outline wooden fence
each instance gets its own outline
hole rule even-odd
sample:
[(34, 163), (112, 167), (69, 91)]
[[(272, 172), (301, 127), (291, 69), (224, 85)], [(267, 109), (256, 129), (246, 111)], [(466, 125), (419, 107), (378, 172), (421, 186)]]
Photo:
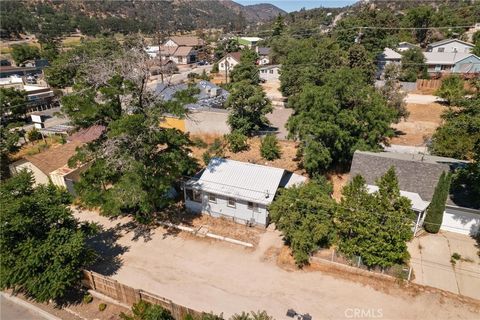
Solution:
[(84, 277), (82, 282), (84, 286), (107, 296), (122, 303), (129, 305), (133, 305), (141, 300), (149, 302), (153, 304), (159, 305), (170, 311), (175, 319), (182, 320), (184, 319), (186, 315), (191, 315), (195, 317), (201, 316), (202, 313), (184, 306), (179, 305), (170, 300), (142, 290), (132, 288), (108, 277), (88, 270), (84, 270)]
[(416, 82), (416, 86), (417, 90), (436, 90), (440, 88), (442, 81), (441, 79), (429, 79), (431, 80), (423, 79), (418, 79)]

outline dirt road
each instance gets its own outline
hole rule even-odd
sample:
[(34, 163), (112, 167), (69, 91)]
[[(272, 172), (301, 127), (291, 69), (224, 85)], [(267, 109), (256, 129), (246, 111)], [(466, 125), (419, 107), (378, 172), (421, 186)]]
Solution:
[[(433, 293), (419, 293), (413, 296), (398, 288), (388, 288), (388, 292), (375, 290), (371, 287), (326, 275), (320, 272), (294, 271), (290, 272), (282, 269), (264, 255), (268, 248), (282, 246), (282, 241), (277, 231), (269, 230), (264, 233), (257, 248), (253, 250), (219, 242), (212, 242), (198, 238), (192, 239), (177, 235), (168, 235), (161, 229), (157, 229), (145, 243), (141, 238), (132, 242), (133, 234), (129, 233), (119, 239), (118, 243), (129, 248), (121, 257), (122, 265), (112, 277), (128, 285), (155, 293), (197, 310), (222, 312), (226, 318), (237, 312), (255, 310), (265, 310), (277, 319), (286, 319), (285, 314), (288, 308), (292, 308), (298, 312), (311, 314), (314, 319), (338, 319), (351, 318), (355, 311), (379, 315), (384, 319), (474, 319), (479, 315), (473, 307)], [(114, 227), (120, 221), (99, 217), (96, 213), (83, 212), (75, 213), (80, 220), (96, 221), (107, 227)], [(120, 223), (127, 223), (124, 218)]]

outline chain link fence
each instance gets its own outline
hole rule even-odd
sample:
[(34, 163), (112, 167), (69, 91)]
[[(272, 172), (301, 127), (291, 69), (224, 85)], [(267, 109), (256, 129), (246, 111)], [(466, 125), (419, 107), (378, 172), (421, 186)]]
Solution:
[(361, 256), (347, 256), (335, 249), (322, 249), (314, 254), (313, 258), (317, 260), (321, 260), (343, 265), (378, 274), (386, 275), (389, 276), (404, 280), (409, 281), (413, 280), (413, 268), (407, 265), (402, 265), (398, 264), (388, 268), (384, 268), (378, 267), (373, 268), (368, 266), (363, 263)]

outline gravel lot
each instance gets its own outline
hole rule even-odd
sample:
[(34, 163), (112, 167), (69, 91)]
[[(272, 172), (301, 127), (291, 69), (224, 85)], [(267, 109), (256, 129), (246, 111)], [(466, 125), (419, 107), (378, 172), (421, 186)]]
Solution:
[[(179, 234), (170, 235), (160, 228), (153, 231), (145, 241), (141, 238), (133, 241), (134, 234), (130, 232), (119, 238), (118, 243), (128, 248), (121, 256), (122, 264), (112, 277), (119, 281), (137, 288), (141, 288), (192, 308), (203, 311), (223, 312), (226, 317), (238, 312), (253, 310), (265, 310), (277, 319), (285, 319), (287, 309), (292, 308), (301, 313), (310, 313), (314, 319), (338, 319), (349, 318), (351, 310), (381, 310), (384, 319), (473, 319), (478, 317), (479, 305), (467, 304), (456, 299), (436, 293), (418, 292), (409, 292), (394, 284), (383, 290), (377, 290), (370, 286), (330, 276), (323, 273), (298, 270), (288, 271), (281, 268), (264, 254), (274, 248), (281, 248), (283, 244), (280, 236), (276, 231), (268, 230), (262, 236), (254, 251), (225, 243), (196, 238), (186, 238)], [(92, 212), (82, 211), (75, 214), (81, 220), (96, 221), (108, 228), (128, 223), (128, 219), (114, 220), (99, 216)]]

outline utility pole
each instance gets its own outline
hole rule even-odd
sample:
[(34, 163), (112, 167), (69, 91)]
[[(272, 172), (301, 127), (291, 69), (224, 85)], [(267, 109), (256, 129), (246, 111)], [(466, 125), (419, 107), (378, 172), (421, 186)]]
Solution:
[(161, 82), (162, 84), (164, 83), (163, 70), (162, 56), (161, 52), (161, 48), (163, 40), (162, 32), (159, 32), (158, 39), (159, 48), (158, 55), (160, 67)]

